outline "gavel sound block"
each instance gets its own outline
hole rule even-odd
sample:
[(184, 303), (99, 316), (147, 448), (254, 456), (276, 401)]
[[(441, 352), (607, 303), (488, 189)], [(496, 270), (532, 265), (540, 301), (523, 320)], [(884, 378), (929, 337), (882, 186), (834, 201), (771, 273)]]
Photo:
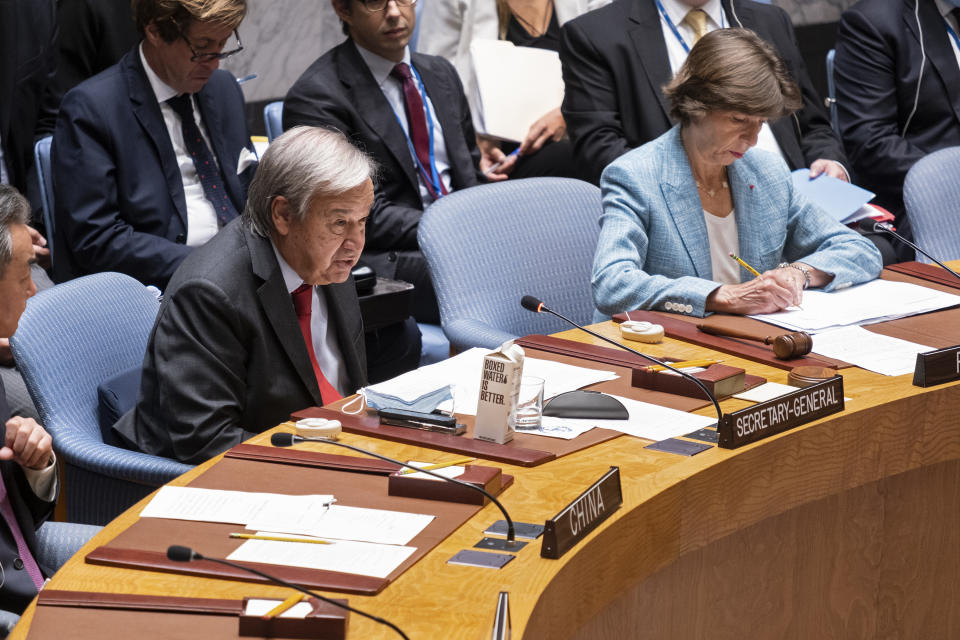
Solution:
[(698, 329), (708, 334), (749, 340), (763, 343), (772, 346), (774, 354), (778, 359), (787, 360), (803, 356), (809, 354), (812, 349), (812, 336), (804, 332), (792, 332), (774, 336), (759, 336), (727, 327), (722, 327), (706, 324), (697, 324)]

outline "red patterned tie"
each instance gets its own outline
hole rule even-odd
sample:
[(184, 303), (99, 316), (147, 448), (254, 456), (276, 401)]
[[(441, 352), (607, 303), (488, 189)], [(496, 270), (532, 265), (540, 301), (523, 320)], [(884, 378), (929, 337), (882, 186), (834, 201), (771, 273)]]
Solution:
[(38, 591), (42, 589), (44, 582), (43, 575), (26, 542), (13, 510), (2, 475), (0, 475), (0, 491), (2, 495), (0, 499), (0, 511), (16, 543), (19, 558), (23, 563), (25, 569), (35, 585)]
[[(391, 75), (401, 81), (403, 92), (409, 132), (418, 159), (423, 180), (428, 190), (435, 200), (438, 196), (431, 181), (430, 140), (425, 115), (424, 104), (409, 67), (406, 63), (400, 62), (391, 70)], [(440, 182), (441, 195), (446, 195), (447, 191), (441, 179)]]
[(310, 359), (321, 394), (324, 406), (333, 402), (342, 397), (323, 374), (317, 360), (313, 346), (311, 326), (312, 298), (312, 286), (304, 283), (292, 292), (292, 298), (298, 320), (306, 345)]

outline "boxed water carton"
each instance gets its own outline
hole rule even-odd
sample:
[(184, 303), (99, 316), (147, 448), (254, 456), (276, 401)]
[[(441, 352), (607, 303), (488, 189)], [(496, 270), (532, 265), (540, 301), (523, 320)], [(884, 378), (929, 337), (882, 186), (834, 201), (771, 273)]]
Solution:
[(516, 408), (521, 382), (524, 358), (524, 350), (509, 340), (496, 350), (484, 357), (481, 375), (480, 389), (474, 433), (474, 438), (503, 444), (513, 440), (514, 430), (511, 418)]

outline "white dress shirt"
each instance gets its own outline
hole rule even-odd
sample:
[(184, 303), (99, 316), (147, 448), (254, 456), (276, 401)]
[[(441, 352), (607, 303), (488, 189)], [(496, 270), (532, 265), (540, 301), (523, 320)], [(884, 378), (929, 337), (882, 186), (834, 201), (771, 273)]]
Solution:
[[(394, 112), (405, 134), (409, 137), (409, 125), (407, 121), (405, 103), (401, 81), (389, 75), (397, 63), (381, 57), (357, 45), (355, 46)], [(447, 191), (452, 191), (450, 165), (442, 129), (430, 97), (426, 95), (426, 104), (433, 122), (433, 139), (434, 155), (437, 172)], [(424, 206), (432, 203), (433, 199), (420, 172), (415, 168), (418, 180), (420, 194)], [(410, 52), (407, 46), (402, 61), (411, 66)], [(415, 155), (411, 152), (411, 161), (416, 168)], [(424, 167), (429, 172), (431, 168)]]
[[(687, 46), (692, 49), (694, 42), (694, 34), (693, 29), (683, 22), (686, 15), (692, 8), (680, 0), (661, 0), (663, 7), (684, 40)], [(686, 59), (687, 53), (661, 13), (660, 19), (667, 47), (669, 60), (674, 76)], [(709, 0), (701, 8), (707, 15), (706, 28), (707, 34), (717, 29), (738, 25), (732, 25), (723, 10), (720, 0)], [(769, 126), (766, 122), (760, 130), (756, 147), (776, 154), (786, 159)]]
[[(203, 245), (218, 232), (218, 222), (215, 209), (205, 195), (194, 164), (184, 142), (180, 117), (166, 101), (180, 93), (162, 81), (152, 69), (144, 56), (141, 43), (139, 52), (149, 83), (158, 102), (163, 119), (175, 153), (183, 185), (187, 211), (187, 232), (186, 245), (193, 247)], [(202, 120), (195, 98), (192, 100), (194, 117), (203, 138), (216, 162), (218, 162), (208, 133)]]
[[(318, 294), (317, 288), (313, 286), (311, 294), (311, 334), (314, 352), (319, 366), (324, 376), (341, 395), (346, 395), (354, 390), (345, 390), (343, 384), (346, 378), (343, 368), (343, 357), (338, 345), (336, 328), (330, 315), (325, 296)], [(271, 245), (280, 267), (286, 288), (290, 295), (305, 282), (284, 259), (271, 240)]]

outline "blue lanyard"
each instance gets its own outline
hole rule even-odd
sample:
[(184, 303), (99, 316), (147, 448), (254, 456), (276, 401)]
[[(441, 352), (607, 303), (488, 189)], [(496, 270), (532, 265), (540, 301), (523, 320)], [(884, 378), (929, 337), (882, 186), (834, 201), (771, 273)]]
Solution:
[(960, 49), (960, 38), (957, 33), (950, 24), (947, 20), (946, 16), (944, 16), (944, 20), (946, 24), (949, 35), (951, 36), (958, 49)]
[[(686, 54), (690, 54), (690, 48), (667, 13), (661, 1), (662, 0), (656, 0), (656, 3), (661, 15), (684, 50)], [(725, 19), (721, 11), (721, 28), (725, 28)]]
[[(398, 113), (394, 109), (394, 114), (401, 126), (401, 129), (404, 133), (409, 152), (413, 157), (421, 177), (432, 186), (434, 198), (438, 199), (444, 196), (435, 160), (433, 119), (430, 107), (420, 75), (411, 63), (410, 69), (417, 82), (417, 86), (423, 103), (427, 122), (430, 170), (429, 174), (420, 161), (408, 132), (403, 126), (403, 121)], [(411, 123), (407, 123), (408, 129)]]

